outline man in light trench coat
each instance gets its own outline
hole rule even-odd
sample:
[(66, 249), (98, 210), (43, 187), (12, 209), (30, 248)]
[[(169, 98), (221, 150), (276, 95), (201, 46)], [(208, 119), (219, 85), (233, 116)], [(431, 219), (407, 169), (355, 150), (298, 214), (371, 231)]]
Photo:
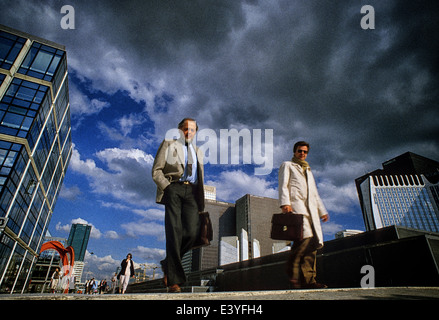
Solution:
[(294, 242), (291, 250), (291, 254), (287, 263), (287, 271), (291, 284), (292, 288), (325, 288), (328, 286), (316, 282), (316, 251), (323, 246), (323, 236), (320, 222), (320, 218), (324, 222), (328, 221), (329, 216), (319, 196), (314, 178), (306, 159), (309, 151), (309, 144), (304, 141), (299, 141), (294, 146), (294, 155), (291, 161), (283, 162), (279, 170), (279, 202), (283, 213), (291, 212), (304, 215), (303, 224), (303, 240)]

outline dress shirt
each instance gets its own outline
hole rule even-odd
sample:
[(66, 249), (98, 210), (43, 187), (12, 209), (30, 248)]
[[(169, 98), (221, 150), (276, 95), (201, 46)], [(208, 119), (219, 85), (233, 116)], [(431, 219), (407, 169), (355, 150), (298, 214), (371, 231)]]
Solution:
[(197, 174), (197, 157), (194, 148), (191, 143), (188, 145), (192, 154), (192, 158), (194, 163), (192, 165), (192, 175), (188, 176), (187, 168), (189, 167), (187, 166), (188, 160), (188, 153), (187, 155), (188, 148), (186, 148), (186, 146), (183, 147), (185, 159), (185, 168), (183, 176), (181, 177), (179, 181), (187, 181), (193, 184), (196, 184), (198, 179)]

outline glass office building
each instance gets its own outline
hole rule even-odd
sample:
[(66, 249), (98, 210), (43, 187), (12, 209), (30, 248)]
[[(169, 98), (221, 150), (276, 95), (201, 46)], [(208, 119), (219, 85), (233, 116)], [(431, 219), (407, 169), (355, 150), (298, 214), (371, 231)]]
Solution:
[(412, 175), (400, 176), (371, 176), (361, 184), (361, 187), (365, 201), (364, 206), (364, 217), (371, 229), (375, 229), (395, 225), (433, 232), (439, 232), (439, 184), (432, 184), (423, 176)]
[(49, 224), (70, 158), (72, 149), (66, 51), (63, 46), (0, 25), (0, 220), (4, 226), (0, 230), (0, 293), (19, 293), (25, 290)]
[(75, 257), (75, 261), (73, 273), (77, 282), (78, 284), (81, 280), (84, 268), (84, 260), (89, 239), (92, 226), (85, 224), (72, 224), (67, 242), (67, 246), (72, 246), (74, 250)]
[(411, 153), (407, 153), (383, 163), (383, 169), (379, 169), (364, 176), (356, 179), (356, 183), (366, 229), (368, 231), (393, 225), (401, 226), (431, 232), (439, 232), (439, 162)]
[(75, 261), (84, 261), (86, 251), (90, 235), (91, 229), (91, 225), (83, 224), (72, 224), (67, 242), (67, 246), (72, 246), (74, 250), (75, 256)]

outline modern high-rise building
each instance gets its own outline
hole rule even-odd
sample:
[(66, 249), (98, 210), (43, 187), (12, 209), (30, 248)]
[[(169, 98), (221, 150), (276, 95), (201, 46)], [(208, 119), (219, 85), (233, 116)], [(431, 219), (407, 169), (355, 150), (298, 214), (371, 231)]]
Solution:
[(20, 293), (25, 290), (43, 242), (68, 165), (72, 151), (72, 147), (66, 52), (64, 46), (0, 25), (0, 219), (5, 227), (0, 230), (0, 292)]
[(205, 199), (210, 200), (216, 201), (216, 187), (212, 186), (204, 185), (204, 189)]
[(205, 209), (209, 214), (213, 229), (213, 238), (210, 245), (189, 251), (183, 258), (183, 266), (186, 272), (197, 271), (217, 267), (220, 259), (219, 254), (219, 248), (222, 237), (235, 234), (235, 204), (223, 202), (222, 201), (210, 200), (206, 198), (205, 205)]
[(244, 260), (272, 254), (280, 250), (285, 247), (286, 242), (271, 239), (270, 236), (272, 214), (281, 212), (278, 199), (264, 197), (247, 194), (236, 201), (236, 236), (240, 237), (241, 250), (240, 259)]
[(408, 152), (383, 163), (383, 168), (374, 171), (356, 179), (356, 184), (365, 225), (367, 231), (373, 230), (393, 225), (417, 229), (432, 232), (439, 232), (439, 162)]
[(83, 272), (84, 268), (84, 260), (87, 247), (89, 239), (92, 226), (85, 224), (72, 224), (67, 242), (67, 246), (72, 246), (74, 250), (75, 260), (73, 274), (76, 278), (76, 282), (79, 283), (82, 277)]
[(205, 210), (209, 212), (213, 228), (213, 239), (210, 245), (205, 247), (195, 249), (188, 252), (183, 258), (183, 265), (186, 272), (205, 270), (225, 264), (252, 259), (279, 252), (287, 248), (286, 242), (271, 239), (270, 235), (272, 214), (281, 212), (277, 199), (269, 198), (247, 194), (237, 200), (234, 204), (206, 199), (206, 205)]
[(72, 246), (74, 250), (75, 256), (75, 261), (84, 261), (84, 259), (89, 239), (92, 226), (85, 224), (72, 224), (67, 242), (67, 246)]

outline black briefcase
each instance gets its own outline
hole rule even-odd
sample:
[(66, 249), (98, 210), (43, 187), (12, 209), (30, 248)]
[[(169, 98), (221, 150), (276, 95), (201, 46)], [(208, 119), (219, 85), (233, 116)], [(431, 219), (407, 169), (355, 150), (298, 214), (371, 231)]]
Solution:
[(200, 212), (199, 215), (199, 219), (200, 225), (199, 234), (192, 248), (193, 249), (209, 245), (213, 238), (213, 230), (209, 214), (208, 212)]
[(272, 219), (271, 238), (274, 240), (299, 241), (303, 240), (303, 215), (299, 214), (287, 213), (281, 213), (277, 214), (273, 214)]

